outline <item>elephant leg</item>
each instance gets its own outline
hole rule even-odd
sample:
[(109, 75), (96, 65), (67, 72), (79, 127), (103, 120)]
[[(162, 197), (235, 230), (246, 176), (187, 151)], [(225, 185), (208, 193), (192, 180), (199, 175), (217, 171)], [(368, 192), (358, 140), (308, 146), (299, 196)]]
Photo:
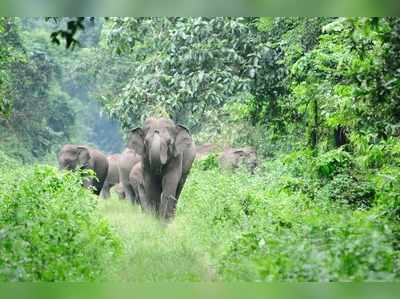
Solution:
[(176, 199), (178, 200), (182, 191), (184, 185), (186, 181), (187, 175), (186, 175), (182, 176), (182, 177), (178, 185), (176, 193)]
[(143, 184), (139, 184), (139, 188), (138, 189), (141, 202), (143, 202), (143, 206), (147, 212), (149, 212), (155, 216), (159, 216), (160, 197), (162, 192), (161, 185), (161, 181), (159, 177), (154, 177), (149, 173), (145, 171), (144, 176)]
[(142, 211), (149, 212), (153, 213), (154, 209), (153, 207), (146, 198), (144, 188), (145, 187), (141, 184), (137, 184), (135, 187), (135, 192), (138, 203), (141, 206), (142, 210)]
[(177, 199), (172, 195), (167, 195), (163, 194), (162, 193), (161, 198), (160, 214), (159, 216), (164, 220), (168, 221), (175, 216), (177, 201)]
[(122, 200), (126, 198), (125, 192), (123, 190), (122, 192), (118, 192), (118, 197), (121, 201)]
[(103, 187), (101, 191), (100, 196), (104, 199), (106, 199), (110, 197), (110, 189), (112, 186), (106, 182)]
[(161, 200), (159, 212), (159, 216), (167, 221), (172, 218), (175, 214), (177, 201), (176, 195), (179, 182), (179, 177), (176, 172), (172, 172), (163, 178)]
[(136, 196), (134, 191), (131, 185), (129, 184), (124, 184), (123, 186), (123, 190), (125, 194), (127, 200), (128, 199), (132, 204), (136, 204)]
[(134, 196), (134, 198), (135, 204), (140, 205), (141, 205), (140, 197), (138, 189), (138, 186), (136, 185), (131, 185), (133, 190)]

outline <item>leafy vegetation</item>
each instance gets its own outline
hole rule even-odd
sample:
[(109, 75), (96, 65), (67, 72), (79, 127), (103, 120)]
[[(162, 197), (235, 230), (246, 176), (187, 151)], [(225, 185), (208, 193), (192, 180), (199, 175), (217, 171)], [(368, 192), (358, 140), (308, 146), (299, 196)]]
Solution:
[[(0, 244), (4, 247), (2, 280), (95, 280), (99, 279), (131, 281), (398, 281), (400, 273), (400, 143), (399, 139), (400, 65), (400, 19), (396, 17), (374, 18), (228, 18), (119, 18), (0, 18), (0, 162), (2, 166), (0, 177)], [(243, 169), (236, 172), (220, 172), (218, 165), (218, 155), (214, 153), (196, 162), (179, 201), (176, 220), (166, 227), (116, 198), (100, 203), (80, 187), (78, 175), (60, 173), (48, 166), (21, 165), (37, 161), (54, 161), (56, 150), (65, 142), (88, 143), (108, 152), (120, 152), (123, 146), (119, 131), (137, 127), (148, 115), (165, 115), (190, 127), (198, 144), (213, 143), (216, 148), (254, 146), (257, 150), (261, 165), (252, 176)], [(79, 246), (85, 248), (85, 257), (71, 254)], [(68, 50), (50, 42), (65, 41)], [(110, 229), (99, 212), (104, 216), (115, 230)], [(15, 227), (11, 235), (4, 225)], [(82, 230), (83, 235), (75, 235), (76, 229)], [(61, 229), (71, 224), (71, 230)], [(35, 247), (26, 245), (29, 239)]]
[(121, 251), (120, 240), (111, 229), (106, 221), (100, 217), (96, 208), (96, 199), (86, 190), (81, 187), (81, 179), (79, 174), (67, 173), (60, 173), (51, 166), (13, 167), (8, 166), (13, 162), (8, 160), (7, 164), (0, 163), (0, 180), (1, 184), (0, 193), (0, 281), (91, 281), (100, 279), (109, 265)]
[[(90, 93), (94, 88), (91, 80), (92, 74), (88, 72), (79, 76), (79, 68), (84, 60), (93, 52), (92, 48), (96, 43), (96, 39), (101, 27), (87, 27), (87, 33), (81, 37), (83, 45), (89, 47), (75, 52), (70, 55), (62, 49), (49, 43), (49, 34), (59, 25), (36, 18), (0, 18), (0, 41), (1, 45), (0, 72), (0, 149), (19, 160), (26, 162), (32, 162), (36, 160), (45, 160), (49, 156), (53, 156), (63, 143), (70, 142), (88, 143), (98, 147), (107, 152), (115, 152), (121, 149), (122, 143), (117, 122), (108, 120), (106, 116), (101, 114), (100, 106), (92, 97)], [(107, 137), (111, 142), (104, 142)]]

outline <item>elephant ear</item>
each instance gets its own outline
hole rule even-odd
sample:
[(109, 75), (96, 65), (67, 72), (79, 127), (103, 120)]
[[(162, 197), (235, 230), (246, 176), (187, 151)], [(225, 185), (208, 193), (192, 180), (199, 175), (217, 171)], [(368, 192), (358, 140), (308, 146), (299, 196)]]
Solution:
[(83, 167), (87, 167), (90, 159), (91, 158), (88, 147), (83, 146), (78, 146), (77, 148), (78, 154), (78, 158), (79, 162)]
[(144, 147), (144, 134), (142, 128), (139, 127), (131, 130), (129, 135), (127, 147), (134, 150), (137, 154), (142, 155), (144, 155), (145, 150)]
[(176, 124), (176, 137), (175, 144), (174, 155), (177, 156), (187, 149), (192, 145), (193, 141), (189, 130), (184, 126), (180, 124)]

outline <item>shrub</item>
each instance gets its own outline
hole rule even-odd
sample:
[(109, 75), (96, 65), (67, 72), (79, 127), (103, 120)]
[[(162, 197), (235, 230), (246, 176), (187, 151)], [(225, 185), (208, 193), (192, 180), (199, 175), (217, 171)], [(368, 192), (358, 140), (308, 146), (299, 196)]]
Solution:
[(16, 166), (17, 164), (18, 166), (18, 162), (14, 159), (5, 154), (4, 152), (0, 150), (0, 170), (6, 171), (7, 168), (11, 168)]
[(105, 220), (96, 211), (96, 199), (89, 191), (82, 188), (80, 174), (71, 172), (59, 173), (55, 168), (48, 166), (30, 167), (2, 168), (0, 175), (1, 184), (0, 193), (0, 281), (91, 281), (100, 279), (106, 267), (121, 250), (120, 241), (113, 233)]
[[(300, 179), (291, 175), (291, 165), (296, 158), (286, 166), (280, 161), (270, 161), (266, 163), (267, 169), (264, 173), (250, 176), (244, 172), (230, 173), (223, 174), (216, 169), (205, 171), (194, 169), (186, 185), (178, 205), (178, 217), (182, 217), (180, 223), (184, 223), (188, 234), (194, 238), (202, 250), (209, 253), (211, 262), (216, 271), (216, 279), (224, 281), (361, 281), (370, 280), (375, 281), (398, 280), (400, 275), (399, 258), (395, 243), (396, 235), (395, 226), (382, 214), (381, 209), (373, 204), (370, 209), (348, 209), (347, 205), (337, 204), (337, 200), (350, 200), (356, 202), (370, 196), (368, 192), (370, 183), (338, 175), (329, 180), (330, 185), (329, 196), (335, 196), (335, 200), (326, 200), (324, 193), (318, 192), (312, 201), (307, 193), (289, 191), (282, 187), (282, 183), (292, 179)], [(336, 169), (345, 169), (342, 163), (332, 162)], [(333, 190), (335, 185), (344, 190)], [(350, 197), (346, 196), (346, 192), (351, 192)]]
[(202, 170), (208, 170), (215, 169), (219, 167), (218, 156), (218, 154), (212, 153), (211, 153), (204, 158), (196, 161), (194, 167), (199, 169)]
[(373, 200), (375, 196), (375, 190), (372, 184), (366, 181), (358, 179), (350, 175), (346, 174), (338, 174), (329, 182), (323, 187), (321, 191), (322, 197), (326, 197), (331, 200), (340, 202), (345, 203), (358, 208), (364, 208), (371, 207)]
[(281, 205), (281, 211), (273, 210), (263, 222), (259, 217), (248, 229), (239, 232), (237, 237), (231, 240), (229, 246), (220, 259), (219, 270), (220, 275), (226, 280), (269, 281), (336, 281), (393, 280), (399, 277), (395, 267), (397, 260), (397, 255), (391, 243), (393, 236), (391, 231), (385, 224), (378, 221), (371, 221), (367, 214), (327, 213), (317, 209), (313, 212), (297, 211), (296, 215)]
[(335, 149), (319, 155), (314, 161), (316, 169), (321, 178), (331, 178), (335, 175), (350, 168), (352, 159), (349, 153), (341, 149)]

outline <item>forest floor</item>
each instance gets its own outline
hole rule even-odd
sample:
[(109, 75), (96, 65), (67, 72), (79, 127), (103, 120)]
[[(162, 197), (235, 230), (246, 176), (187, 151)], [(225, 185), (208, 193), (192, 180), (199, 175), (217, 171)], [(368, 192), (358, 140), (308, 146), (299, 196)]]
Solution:
[(119, 200), (115, 195), (108, 200), (101, 202), (99, 208), (121, 239), (124, 248), (122, 257), (118, 260), (114, 266), (109, 269), (109, 277), (104, 278), (107, 280), (114, 280), (128, 282), (192, 281), (209, 281), (213, 279), (213, 272), (211, 267), (208, 262), (207, 254), (198, 250), (192, 239), (184, 231), (180, 229), (180, 225), (184, 224), (179, 216), (170, 224), (166, 226), (161, 223), (152, 217), (141, 212), (139, 207), (135, 207), (129, 202), (125, 200)]

